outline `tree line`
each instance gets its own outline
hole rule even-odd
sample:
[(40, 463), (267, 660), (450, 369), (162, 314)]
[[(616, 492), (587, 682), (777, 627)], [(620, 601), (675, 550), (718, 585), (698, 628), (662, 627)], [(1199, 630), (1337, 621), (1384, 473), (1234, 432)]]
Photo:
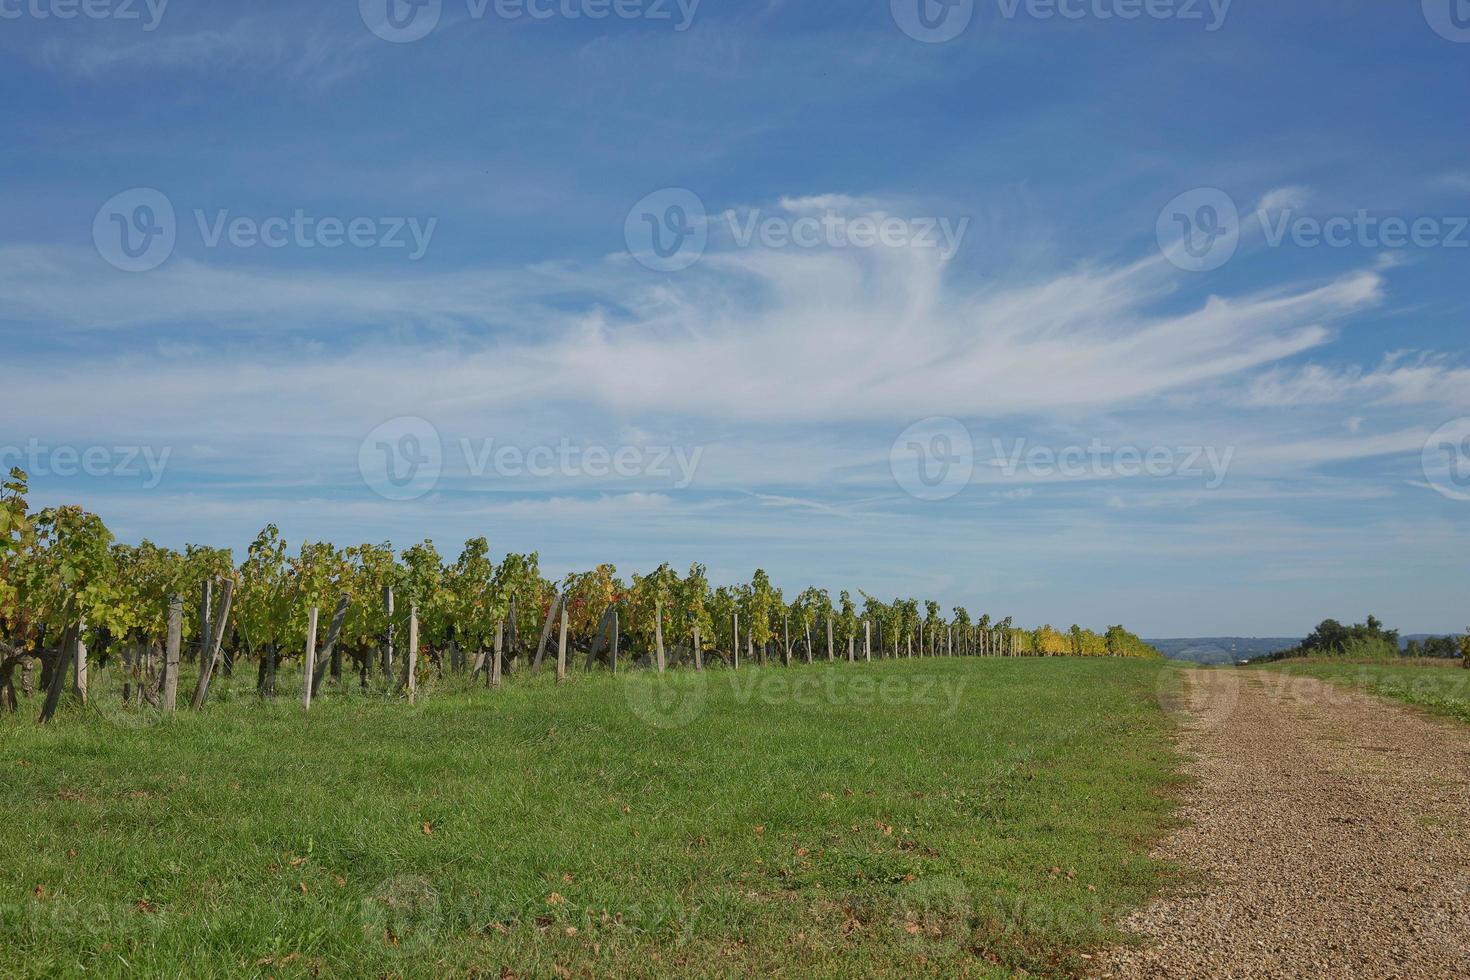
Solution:
[(1412, 639), (1405, 647), (1400, 641), (1400, 630), (1385, 628), (1381, 620), (1370, 614), (1362, 624), (1346, 625), (1332, 619), (1323, 620), (1298, 646), (1253, 659), (1251, 663), (1267, 663), (1290, 659), (1310, 657), (1332, 657), (1358, 660), (1367, 659), (1392, 659), (1400, 657), (1464, 658), (1462, 665), (1470, 669), (1470, 628), (1461, 637), (1430, 637), (1422, 643)]
[(946, 614), (938, 602), (809, 588), (789, 597), (758, 568), (748, 583), (714, 586), (700, 563), (681, 574), (668, 565), (624, 579), (610, 563), (552, 580), (541, 572), (538, 554), (508, 554), (494, 562), (485, 537), (471, 538), (451, 561), (429, 539), (398, 552), (390, 543), (339, 546), (310, 541), (293, 550), (273, 524), (259, 533), (238, 564), (230, 550), (190, 545), (179, 551), (144, 541), (136, 546), (117, 542), (99, 517), (73, 505), (30, 511), (26, 473), (14, 469), (0, 488), (0, 708), (15, 710), (21, 698), (44, 692), (43, 720), (51, 715), (70, 669), (74, 686), (84, 694), (86, 663), (122, 662), (125, 698), (172, 706), (179, 659), (200, 663), (194, 704), (202, 704), (214, 670), (232, 674), (241, 662), (253, 664), (260, 696), (274, 696), (278, 668), (293, 659), (309, 670), (308, 690), (353, 672), (364, 689), (377, 677), (402, 690), (422, 671), (473, 673), (495, 686), (504, 672), (539, 671), (554, 634), (560, 674), (569, 655), (616, 670), (620, 656), (661, 670), (672, 664), (712, 665), (947, 655), (1158, 657), (1158, 652), (1120, 625), (1099, 633), (1081, 627), (1021, 629), (1012, 621), (955, 607)]

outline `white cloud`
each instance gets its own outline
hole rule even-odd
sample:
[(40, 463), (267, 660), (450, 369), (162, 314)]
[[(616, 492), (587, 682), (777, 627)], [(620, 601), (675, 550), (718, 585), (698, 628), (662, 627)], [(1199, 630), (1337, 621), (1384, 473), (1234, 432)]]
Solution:
[(794, 213), (821, 211), (834, 211), (841, 212), (872, 208), (876, 204), (872, 198), (857, 197), (844, 194), (830, 193), (808, 196), (782, 197), (779, 203), (784, 210)]

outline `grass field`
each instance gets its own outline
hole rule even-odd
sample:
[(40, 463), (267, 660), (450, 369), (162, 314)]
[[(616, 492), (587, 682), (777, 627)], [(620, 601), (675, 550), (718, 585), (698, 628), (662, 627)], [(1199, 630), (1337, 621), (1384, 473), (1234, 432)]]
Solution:
[(340, 975), (625, 976), (779, 974), (788, 976), (1068, 974), (1086, 966), (1083, 954), (1115, 938), (1115, 920), (1159, 888), (1162, 869), (1145, 852), (1167, 822), (1175, 761), (1156, 694), (1164, 668), (1159, 662), (1073, 659), (933, 659), (673, 674), (578, 675), (558, 690), (550, 678), (511, 679), (499, 693), (440, 685), (413, 707), (381, 696), (329, 695), (306, 714), (289, 697), (259, 703), (240, 676), (202, 713), (164, 721), (113, 702), (106, 671), (94, 670), (92, 706), (68, 705), (52, 728), (35, 727), (32, 699), (0, 731), (0, 946), (4, 975)]
[(1459, 661), (1410, 660), (1366, 663), (1354, 663), (1323, 659), (1281, 661), (1263, 669), (1279, 670), (1295, 675), (1313, 677), (1412, 704), (1434, 713), (1470, 723), (1470, 671), (1462, 668)]

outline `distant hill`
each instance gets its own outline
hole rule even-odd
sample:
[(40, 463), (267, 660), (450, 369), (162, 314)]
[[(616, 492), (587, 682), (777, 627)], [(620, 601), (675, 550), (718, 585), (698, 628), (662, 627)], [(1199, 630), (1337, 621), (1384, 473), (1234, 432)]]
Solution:
[(1255, 657), (1291, 648), (1302, 642), (1302, 637), (1276, 638), (1236, 637), (1209, 637), (1201, 638), (1145, 639), (1168, 658), (1203, 664), (1233, 664)]

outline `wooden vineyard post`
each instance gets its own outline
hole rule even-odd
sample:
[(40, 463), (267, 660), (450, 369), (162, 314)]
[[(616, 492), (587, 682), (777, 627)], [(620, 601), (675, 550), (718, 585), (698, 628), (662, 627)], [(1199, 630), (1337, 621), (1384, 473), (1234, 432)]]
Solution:
[(612, 623), (611, 669), (613, 673), (617, 674), (620, 637), (620, 615), (615, 608)]
[(563, 597), (558, 594), (553, 601), (548, 609), (538, 643), (537, 651), (532, 664), (531, 672), (534, 676), (539, 673), (551, 631), (556, 620), (558, 612), (563, 602)]
[(181, 597), (176, 595), (170, 602), (168, 624), (167, 641), (162, 682), (162, 710), (168, 714), (174, 714), (176, 710), (178, 679), (181, 645), (183, 601)]
[(492, 689), (498, 689), (501, 685), (502, 656), (504, 641), (505, 624), (503, 620), (497, 623), (492, 655), (492, 661), (487, 672), (487, 686)]
[(70, 667), (69, 660), (76, 652), (75, 644), (79, 641), (79, 629), (75, 625), (64, 630), (58, 654), (59, 661), (50, 674), (46, 695), (38, 722), (43, 725), (49, 722), (57, 709), (61, 695), (65, 685), (67, 672)]
[(340, 682), (340, 654), (337, 647), (350, 603), (350, 594), (344, 593), (339, 596), (339, 600), (328, 628), (327, 635), (317, 658), (317, 662), (313, 675), (313, 692), (322, 690), (322, 682), (329, 662), (333, 667), (333, 680)]
[(662, 627), (661, 601), (656, 601), (655, 620), (655, 643), (656, 665), (658, 673), (664, 672), (666, 664)]
[(558, 683), (565, 682), (567, 674), (568, 611), (565, 603), (561, 603), (560, 622), (556, 671), (556, 678)]
[(826, 617), (827, 658), (829, 663), (834, 661), (833, 625), (830, 615)]
[(200, 609), (200, 634), (198, 655), (199, 661), (202, 664), (212, 636), (212, 624), (211, 620), (212, 608), (213, 577), (207, 577), (203, 586)]
[(953, 656), (953, 633), (952, 628), (946, 629), (945, 650), (945, 655), (951, 657)]
[(693, 650), (695, 671), (703, 671), (702, 641), (700, 627), (696, 624), (693, 629)]
[(789, 616), (783, 620), (783, 666), (791, 666), (791, 649), (789, 627)]
[(734, 669), (738, 669), (739, 665), (739, 643), (738, 620), (738, 612), (732, 615), (732, 664)]
[(79, 620), (73, 665), (74, 669), (73, 681), (76, 694), (84, 705), (87, 701), (88, 685), (88, 670), (87, 651), (84, 638), (86, 626), (84, 617)]
[(213, 619), (211, 634), (201, 657), (199, 678), (191, 705), (191, 710), (200, 710), (204, 704), (219, 652), (232, 604), (234, 585), (234, 580), (229, 578), (225, 579), (218, 613)]
[(316, 659), (316, 643), (319, 613), (319, 608), (314, 606), (309, 609), (305, 651), (304, 656), (303, 685), (303, 708), (309, 711), (312, 699), (314, 674)]
[(416, 670), (417, 666), (419, 630), (417, 604), (410, 606), (408, 642), (408, 648), (405, 659), (405, 686), (410, 704), (416, 703)]
[(855, 636), (849, 633), (847, 640), (847, 660), (850, 664), (855, 662)]
[(384, 586), (383, 599), (387, 623), (384, 649), (380, 666), (381, 672), (385, 678), (392, 676), (394, 655), (394, 590), (392, 585)]
[(864, 620), (865, 644), (864, 642), (865, 662), (871, 662), (871, 624), (866, 620)]

